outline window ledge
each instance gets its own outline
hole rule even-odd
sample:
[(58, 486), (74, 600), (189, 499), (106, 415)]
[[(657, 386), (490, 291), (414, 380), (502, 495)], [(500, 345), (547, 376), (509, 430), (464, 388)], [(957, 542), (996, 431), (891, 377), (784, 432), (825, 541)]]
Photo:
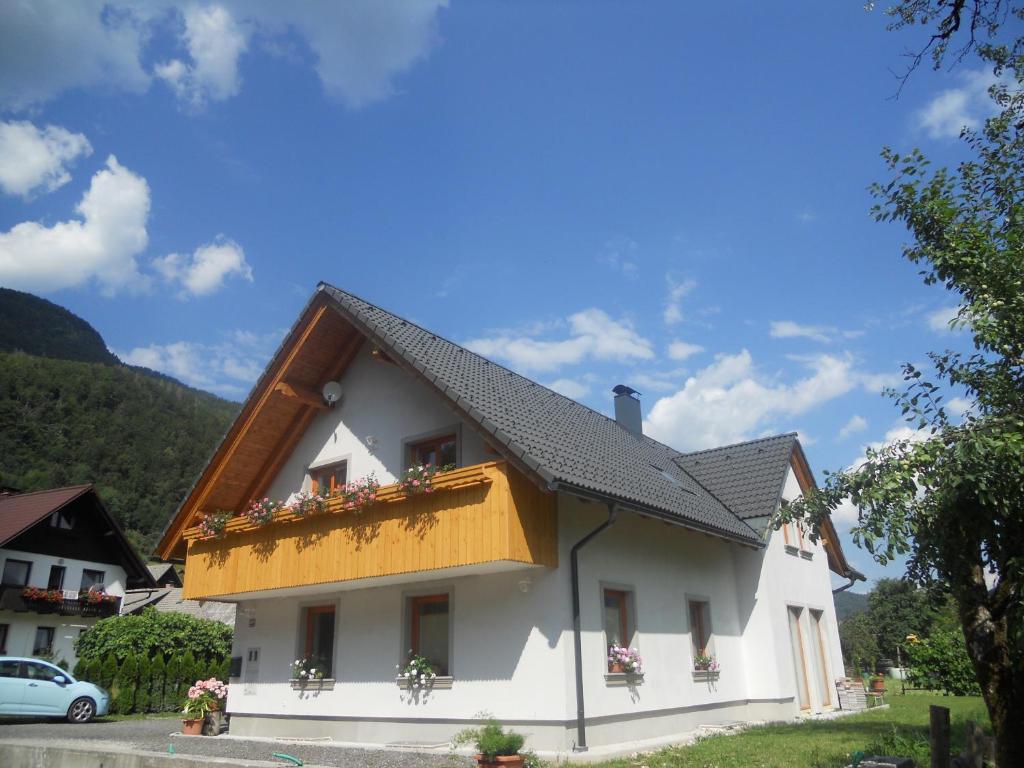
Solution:
[[(430, 683), (424, 686), (425, 690), (451, 689), (453, 686), (453, 676), (439, 676), (433, 678)], [(396, 683), (399, 687), (406, 690), (410, 688), (410, 682), (408, 678), (397, 676)]]
[(720, 676), (720, 670), (713, 670), (693, 669), (692, 674), (693, 680), (699, 682), (709, 682), (718, 680)]
[(293, 690), (334, 690), (336, 680), (333, 678), (323, 678), (311, 680), (293, 678), (289, 681)]
[(810, 560), (813, 558), (813, 552), (805, 550), (801, 550), (800, 555), (803, 559)]
[(606, 685), (610, 687), (615, 686), (630, 686), (642, 684), (644, 680), (644, 673), (614, 673), (610, 672), (604, 674)]
[(797, 556), (800, 552), (799, 548), (793, 545), (787, 544), (784, 545), (786, 553), (792, 555)]

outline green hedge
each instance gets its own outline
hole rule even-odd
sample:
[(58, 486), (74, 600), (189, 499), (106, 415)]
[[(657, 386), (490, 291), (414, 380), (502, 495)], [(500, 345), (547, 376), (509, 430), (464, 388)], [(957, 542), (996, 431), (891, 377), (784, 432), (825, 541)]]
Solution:
[(228, 658), (196, 658), (188, 652), (174, 655), (167, 659), (160, 652), (153, 656), (130, 654), (119, 664), (112, 653), (102, 660), (80, 659), (73, 672), (80, 679), (95, 683), (109, 690), (111, 694), (111, 713), (120, 714), (172, 711), (182, 709), (189, 687), (198, 680), (213, 677), (226, 681), (229, 664)]
[(160, 612), (148, 607), (141, 614), (110, 617), (99, 621), (84, 631), (76, 641), (76, 652), (79, 658), (88, 660), (103, 659), (112, 654), (120, 665), (131, 654), (147, 655), (152, 658), (159, 654), (172, 655), (190, 653), (195, 657), (223, 658), (229, 656), (233, 632), (232, 628), (220, 622), (172, 612)]

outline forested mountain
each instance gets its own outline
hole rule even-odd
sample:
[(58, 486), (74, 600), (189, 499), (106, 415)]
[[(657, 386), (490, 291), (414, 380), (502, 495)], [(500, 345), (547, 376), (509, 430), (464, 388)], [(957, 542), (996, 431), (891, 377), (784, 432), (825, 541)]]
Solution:
[(139, 547), (147, 550), (177, 507), (238, 410), (240, 405), (186, 386), (173, 379), (147, 369), (123, 366), (89, 324), (61, 307), (28, 294), (0, 288), (0, 484), (27, 491), (88, 482), (95, 484), (105, 504)]
[(840, 622), (849, 617), (858, 613), (865, 612), (868, 608), (868, 595), (845, 591), (834, 595), (834, 601), (837, 618)]

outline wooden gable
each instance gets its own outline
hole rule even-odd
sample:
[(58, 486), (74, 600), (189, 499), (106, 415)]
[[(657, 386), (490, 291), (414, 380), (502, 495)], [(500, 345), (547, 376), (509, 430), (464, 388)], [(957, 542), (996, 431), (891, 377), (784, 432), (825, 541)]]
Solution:
[[(830, 570), (843, 577), (848, 577), (851, 569), (843, 551), (835, 528), (830, 518), (826, 518), (825, 523), (819, 532)], [(802, 493), (817, 487), (805, 455), (799, 443), (795, 443), (791, 459), (791, 466), (795, 474)]]

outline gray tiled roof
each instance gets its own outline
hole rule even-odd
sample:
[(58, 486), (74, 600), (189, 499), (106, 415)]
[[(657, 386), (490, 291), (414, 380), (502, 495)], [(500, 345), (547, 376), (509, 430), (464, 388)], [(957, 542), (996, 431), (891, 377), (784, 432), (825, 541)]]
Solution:
[[(793, 450), (797, 443), (797, 433), (789, 433), (713, 449), (689, 453), (678, 457), (674, 460), (742, 519), (765, 518), (774, 513), (786, 479)], [(763, 530), (763, 521), (756, 528)]]
[(559, 483), (626, 503), (642, 510), (675, 517), (688, 526), (716, 532), (736, 540), (759, 544), (760, 535), (672, 460), (683, 454), (649, 438), (632, 434), (610, 418), (534, 382), (385, 310), (329, 285), (321, 284), (320, 289), (333, 299), (337, 309), (376, 344), (406, 368), (415, 370), (425, 381), (437, 388), (463, 417), (477, 425), (500, 450), (547, 483)]

